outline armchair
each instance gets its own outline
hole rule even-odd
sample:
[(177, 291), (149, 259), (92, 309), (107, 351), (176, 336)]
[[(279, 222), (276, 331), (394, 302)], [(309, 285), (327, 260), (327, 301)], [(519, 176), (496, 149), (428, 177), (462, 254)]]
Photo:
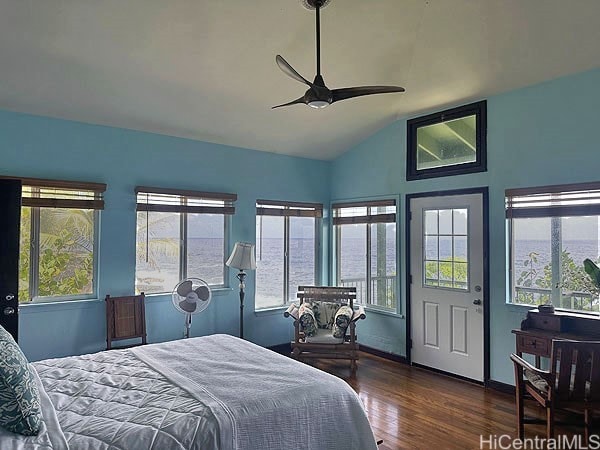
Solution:
[[(291, 344), (292, 348), (291, 357), (298, 360), (311, 359), (350, 359), (352, 373), (356, 372), (359, 346), (357, 341), (356, 328), (357, 321), (366, 318), (365, 309), (360, 305), (355, 308), (354, 303), (356, 296), (356, 288), (348, 287), (299, 286), (297, 296), (300, 304), (292, 304), (284, 313), (284, 317), (292, 317), (294, 321), (294, 340)], [(315, 333), (307, 333), (303, 329), (299, 312), (304, 303), (310, 303), (312, 308), (317, 311), (319, 326)], [(348, 306), (352, 312), (347, 329), (339, 333), (333, 329), (337, 319), (338, 324), (343, 324), (345, 320), (338, 320), (335, 314), (343, 306)]]

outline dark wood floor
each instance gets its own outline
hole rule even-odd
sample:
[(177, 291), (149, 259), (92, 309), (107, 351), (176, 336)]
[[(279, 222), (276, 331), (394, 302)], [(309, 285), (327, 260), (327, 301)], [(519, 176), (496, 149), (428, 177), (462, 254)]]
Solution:
[[(480, 435), (515, 435), (514, 396), (422, 369), (391, 361), (362, 352), (356, 377), (350, 377), (349, 365), (346, 361), (316, 362), (314, 365), (345, 380), (356, 390), (364, 404), (370, 421), (377, 439), (384, 439), (380, 449), (390, 450), (405, 449), (480, 449)], [(526, 425), (526, 437), (544, 436), (545, 428), (541, 425)], [(570, 435), (583, 433), (581, 428), (558, 426), (557, 433)], [(542, 418), (543, 411), (532, 404), (527, 404), (526, 415)]]

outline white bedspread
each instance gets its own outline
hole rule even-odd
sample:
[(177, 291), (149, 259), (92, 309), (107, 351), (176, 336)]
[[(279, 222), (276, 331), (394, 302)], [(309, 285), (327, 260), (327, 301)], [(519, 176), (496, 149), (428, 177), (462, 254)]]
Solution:
[(371, 450), (377, 448), (369, 423), (358, 396), (345, 382), (329, 374), (243, 340), (227, 335), (215, 335), (205, 337), (136, 348), (132, 351), (145, 362), (179, 385), (187, 382), (187, 388), (195, 397), (204, 401), (207, 395), (215, 400), (223, 409), (215, 415), (219, 422), (221, 449), (250, 450), (266, 449), (357, 450)]
[(31, 450), (147, 450), (227, 449), (244, 450), (274, 449), (375, 450), (376, 446), (367, 418), (358, 397), (346, 383), (335, 377), (245, 341), (224, 334), (80, 356), (41, 361), (33, 364), (40, 378), (44, 424), (38, 437), (22, 437), (0, 430), (0, 449)]

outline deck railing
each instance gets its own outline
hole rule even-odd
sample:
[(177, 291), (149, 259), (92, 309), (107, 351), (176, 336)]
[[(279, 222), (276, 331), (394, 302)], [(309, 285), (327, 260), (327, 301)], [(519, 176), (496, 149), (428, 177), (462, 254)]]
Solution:
[(396, 309), (396, 275), (389, 275), (391, 276), (371, 277), (371, 298), (367, 304), (367, 280), (364, 278), (345, 278), (340, 281), (340, 286), (351, 287), (356, 287), (357, 293), (357, 303), (365, 305), (371, 305), (388, 309)]
[[(594, 311), (596, 312), (600, 310), (600, 300), (588, 292), (574, 291), (563, 292), (558, 304), (553, 300), (554, 307), (576, 310), (587, 311)], [(515, 303), (537, 305), (545, 303), (549, 301), (551, 297), (552, 290), (547, 288), (536, 288), (520, 286), (515, 286), (515, 297), (512, 301)]]

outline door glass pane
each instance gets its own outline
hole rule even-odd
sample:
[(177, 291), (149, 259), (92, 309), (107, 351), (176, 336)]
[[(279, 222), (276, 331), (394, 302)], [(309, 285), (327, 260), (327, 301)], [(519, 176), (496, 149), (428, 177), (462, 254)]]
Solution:
[(256, 274), (256, 284), (255, 309), (260, 309), (279, 306), (285, 304), (283, 285), (284, 287), (284, 217), (268, 216), (256, 216), (256, 261), (257, 265)]
[(224, 285), (224, 257), (225, 259), (224, 239), (225, 215), (221, 214), (187, 214), (187, 246), (186, 277), (200, 278), (205, 281), (210, 285)]
[(307, 217), (290, 217), (290, 228), (289, 232), (290, 236), (289, 251), (289, 301), (296, 301), (297, 288), (301, 285), (315, 285), (315, 219)]
[(439, 210), (439, 235), (453, 235), (453, 217), (452, 210), (448, 209), (446, 210)]
[(370, 303), (377, 306), (389, 309), (396, 310), (396, 288), (395, 284), (396, 276), (396, 223), (370, 224), (371, 240), (371, 284), (370, 282), (371, 296)]
[(94, 218), (94, 210), (54, 208), (40, 208), (40, 213), (38, 297), (80, 295), (93, 294), (93, 284)]
[[(429, 287), (439, 287), (455, 289), (468, 290), (468, 240), (467, 231), (468, 209), (447, 209), (423, 210), (425, 225), (423, 238), (425, 247), (423, 254), (423, 285)], [(431, 232), (435, 228), (429, 225), (435, 218), (439, 218), (438, 233)]]
[(424, 215), (425, 227), (425, 235), (438, 235), (438, 210), (426, 210)]
[(467, 209), (453, 209), (453, 227), (454, 235), (467, 235)]
[(147, 293), (170, 293), (180, 280), (180, 213), (148, 212), (137, 212), (136, 262), (136, 291)]
[(425, 258), (431, 260), (436, 260), (439, 258), (438, 249), (438, 244), (439, 236), (434, 235), (432, 236), (425, 236)]
[(361, 224), (357, 225), (341, 225), (336, 227), (339, 234), (339, 256), (338, 260), (339, 270), (339, 282), (341, 286), (352, 286), (357, 288), (357, 302), (365, 304), (367, 297), (366, 256), (367, 256), (366, 233), (366, 224)]

